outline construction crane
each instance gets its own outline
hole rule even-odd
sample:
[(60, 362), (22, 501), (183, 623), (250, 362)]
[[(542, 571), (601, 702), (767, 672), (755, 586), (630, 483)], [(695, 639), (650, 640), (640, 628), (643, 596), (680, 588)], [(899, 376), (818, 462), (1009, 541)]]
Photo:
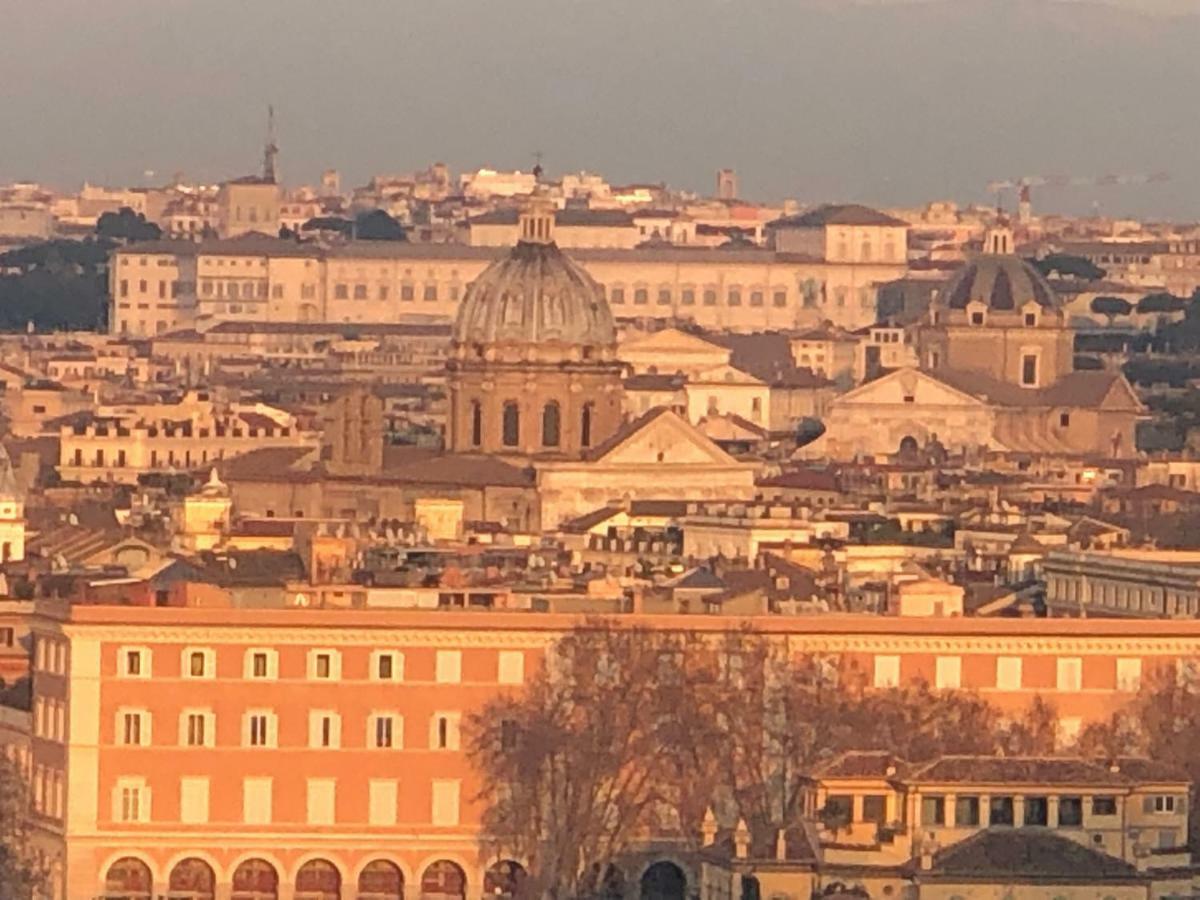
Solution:
[(1097, 177), (1083, 177), (1063, 175), (1039, 176), (1026, 176), (1011, 180), (996, 180), (988, 183), (987, 191), (994, 196), (997, 207), (999, 205), (1001, 193), (1008, 190), (1016, 190), (1018, 195), (1018, 216), (1025, 222), (1031, 213), (1031, 192), (1033, 187), (1104, 187), (1162, 183), (1170, 181), (1170, 175), (1164, 171), (1151, 174), (1110, 174)]

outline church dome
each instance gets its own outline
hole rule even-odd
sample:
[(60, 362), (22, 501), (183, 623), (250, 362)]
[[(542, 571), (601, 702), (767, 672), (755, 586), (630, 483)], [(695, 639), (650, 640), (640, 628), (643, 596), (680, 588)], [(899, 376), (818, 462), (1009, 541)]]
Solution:
[(610, 349), (616, 344), (615, 323), (602, 288), (584, 269), (565, 255), (553, 241), (554, 210), (535, 206), (521, 215), (521, 239), (507, 256), (493, 263), (472, 283), (460, 307), (453, 330), (453, 341), (460, 346), (486, 346), (496, 344), (518, 344), (539, 345), (551, 343)]
[(943, 305), (952, 309), (965, 309), (969, 303), (980, 302), (993, 311), (1018, 311), (1031, 302), (1045, 309), (1057, 309), (1061, 305), (1058, 297), (1043, 275), (1019, 256), (1008, 254), (980, 254), (969, 259), (964, 267), (956, 273), (943, 291)]

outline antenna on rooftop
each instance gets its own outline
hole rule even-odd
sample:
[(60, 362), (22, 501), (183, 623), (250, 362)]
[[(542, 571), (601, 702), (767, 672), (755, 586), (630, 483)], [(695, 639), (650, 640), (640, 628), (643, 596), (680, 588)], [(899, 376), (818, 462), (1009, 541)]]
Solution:
[(277, 182), (276, 161), (279, 150), (276, 142), (273, 105), (269, 104), (268, 109), (267, 132), (266, 142), (264, 146), (263, 165), (263, 179), (270, 183)]

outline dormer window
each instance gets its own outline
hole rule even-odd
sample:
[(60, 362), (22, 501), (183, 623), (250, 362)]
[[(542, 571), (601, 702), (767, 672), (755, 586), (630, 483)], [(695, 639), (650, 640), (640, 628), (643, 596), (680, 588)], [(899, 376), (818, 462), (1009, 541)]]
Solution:
[(971, 313), (970, 321), (974, 325), (983, 325), (985, 320), (984, 313), (980, 311), (975, 311)]
[(1024, 316), (1024, 323), (1026, 327), (1034, 327), (1037, 323), (1037, 315), (1033, 312), (1026, 312)]

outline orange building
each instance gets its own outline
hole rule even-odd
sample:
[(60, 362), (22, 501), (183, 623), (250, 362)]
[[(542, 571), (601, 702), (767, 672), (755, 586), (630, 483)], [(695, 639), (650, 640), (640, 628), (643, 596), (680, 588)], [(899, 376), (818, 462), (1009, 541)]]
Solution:
[[(476, 782), (465, 756), (462, 726), (472, 711), (499, 691), (517, 690), (537, 669), (546, 646), (582, 620), (569, 615), (504, 612), (97, 608), (40, 609), (34, 616), (32, 773), (40, 832), (56, 878), (57, 898), (178, 897), (240, 900), (427, 897), (445, 899), (510, 893), (515, 867), (482, 855), (477, 840)], [(1200, 621), (912, 619), (832, 615), (749, 619), (752, 629), (784, 641), (793, 653), (833, 653), (854, 661), (880, 687), (921, 676), (940, 688), (971, 688), (1006, 710), (1017, 711), (1039, 693), (1055, 703), (1068, 731), (1111, 712), (1152, 668), (1200, 654)], [(654, 628), (720, 633), (748, 623), (730, 616), (624, 616)]]

